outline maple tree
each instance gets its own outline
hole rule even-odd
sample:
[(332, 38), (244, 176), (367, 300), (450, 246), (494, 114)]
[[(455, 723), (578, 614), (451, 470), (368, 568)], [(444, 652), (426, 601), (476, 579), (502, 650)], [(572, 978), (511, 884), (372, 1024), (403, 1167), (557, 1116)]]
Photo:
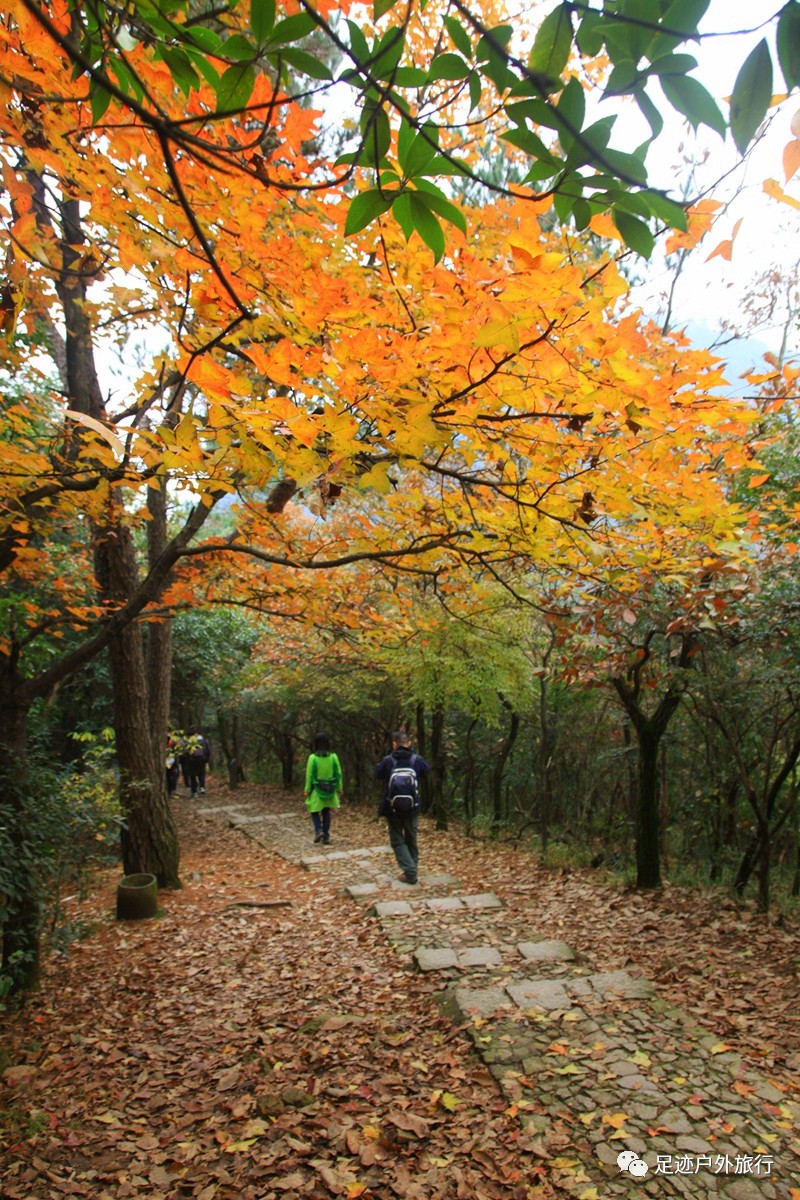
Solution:
[[(162, 757), (169, 698), (169, 617), (176, 605), (195, 603), (199, 559), (249, 556), (257, 605), (267, 589), (292, 614), (298, 570), (319, 574), (360, 561), (415, 562), (434, 575), (456, 565), (498, 573), (535, 560), (587, 574), (610, 552), (623, 564), (639, 542), (632, 523), (690, 522), (716, 507), (715, 537), (730, 529), (703, 443), (710, 428), (728, 429), (728, 466), (735, 466), (738, 410), (707, 395), (720, 375), (713, 359), (615, 309), (626, 288), (614, 263), (540, 228), (536, 215), (553, 197), (502, 200), (467, 220), (458, 205), (426, 183), (433, 133), (392, 101), (396, 126), (367, 92), (359, 137), (365, 155), (374, 137), (415, 184), (410, 224), (399, 195), (391, 201), (398, 223), (371, 225), (369, 187), (350, 200), (355, 162), (330, 173), (316, 114), (288, 89), (281, 64), (315, 75), (293, 43), (318, 23), (313, 13), (278, 16), (265, 5), (204, 19), (140, 8), (126, 35), (93, 10), (16, 0), (1, 25), (3, 222), (8, 244), (0, 302), (4, 324), (3, 373), (24, 382), (5, 402), (0, 569), (17, 599), (8, 611), (0, 671), (7, 698), (0, 739), (7, 748), (5, 790), (16, 819), (30, 705), (102, 651), (109, 648), (126, 824), (122, 847), (126, 870), (152, 870), (163, 884), (178, 883), (178, 844), (164, 792)], [(23, 869), (4, 933), (4, 961), (32, 950), (36, 920), (34, 893)], [(613, 222), (590, 204), (593, 229), (613, 239), (633, 228), (617, 195)], [(237, 497), (235, 528), (226, 536), (202, 535), (210, 516), (228, 497)], [(434, 10), (402, 27), (427, 52)], [(123, 363), (124, 383), (105, 384), (104, 359)], [(319, 510), (316, 524), (291, 517), (292, 500)], [(266, 67), (256, 71), (249, 38), (254, 24)], [(71, 574), (49, 547), (66, 537)], [(452, 222), (446, 256), (438, 217)], [(480, 67), (492, 80), (494, 50)], [(171, 496), (191, 497), (176, 511)]]

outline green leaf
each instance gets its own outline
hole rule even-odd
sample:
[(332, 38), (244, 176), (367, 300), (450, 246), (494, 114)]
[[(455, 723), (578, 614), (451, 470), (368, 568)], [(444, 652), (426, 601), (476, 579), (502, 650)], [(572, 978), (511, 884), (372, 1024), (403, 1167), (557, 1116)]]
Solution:
[(360, 231), (390, 208), (397, 193), (388, 194), (379, 192), (377, 188), (361, 193), (352, 200), (349, 207), (345, 224), (345, 236), (349, 236)]
[(563, 149), (568, 153), (572, 145), (574, 136), (581, 130), (585, 115), (585, 93), (577, 77), (573, 77), (562, 92), (556, 110), (558, 120), (555, 126), (559, 132), (559, 136)]
[(592, 216), (592, 209), (588, 202), (581, 197), (575, 201), (573, 208), (573, 217), (577, 231), (584, 231), (588, 226)]
[(391, 130), (388, 116), (382, 106), (373, 101), (369, 101), (365, 106), (361, 118), (361, 128), (365, 141), (365, 151), (369, 161), (376, 166), (382, 161), (389, 149), (391, 141)]
[(276, 14), (276, 5), (275, 0), (251, 0), (250, 13), (250, 24), (253, 35), (258, 45), (262, 45), (274, 26)]
[(452, 16), (444, 16), (444, 23), (457, 50), (467, 58), (471, 58), (472, 52), (471, 40), (468, 33), (456, 18)]
[(469, 86), (471, 111), (478, 107), (481, 99), (482, 89), (482, 82), (480, 74), (475, 70), (470, 74), (469, 81)]
[(397, 2), (397, 0), (374, 0), (373, 7), (373, 17), (376, 22), (384, 15), (392, 9)]
[(301, 12), (288, 17), (280, 21), (274, 28), (268, 39), (267, 46), (271, 47), (285, 44), (300, 40), (311, 32), (316, 27), (313, 18), (305, 12)]
[(283, 61), (288, 63), (303, 74), (317, 80), (328, 81), (332, 80), (332, 73), (326, 64), (305, 51), (292, 48), (281, 51)]
[(97, 124), (102, 119), (109, 107), (113, 95), (105, 88), (98, 84), (94, 84), (91, 91), (90, 98), (90, 103), (93, 124)]
[(478, 42), (475, 55), (476, 61), (483, 62), (489, 59), (491, 55), (496, 54), (500, 51), (504, 51), (514, 32), (513, 25), (501, 25), (487, 32)]
[(576, 37), (576, 45), (581, 55), (587, 58), (595, 58), (600, 52), (604, 44), (605, 36), (604, 22), (601, 14), (593, 11), (586, 11), (579, 25)]
[(646, 201), (651, 214), (674, 229), (685, 231), (688, 226), (687, 216), (685, 208), (681, 205), (658, 192), (646, 190), (639, 193)]
[(440, 261), (445, 249), (445, 239), (443, 231), (439, 222), (425, 202), (425, 198), (418, 191), (410, 194), (410, 209), (415, 228), (424, 242), (432, 251), (436, 262)]
[(405, 47), (405, 42), (403, 30), (395, 27), (388, 30), (380, 41), (376, 41), (367, 64), (364, 64), (373, 78), (383, 80), (392, 78), (398, 66)]
[(415, 137), (399, 160), (404, 175), (409, 178), (422, 174), (429, 165), (438, 152), (439, 129), (428, 122)]
[(217, 32), (204, 26), (198, 25), (185, 30), (184, 41), (196, 46), (205, 53), (210, 54), (221, 55), (222, 40)]
[(688, 54), (678, 54), (670, 53), (653, 59), (645, 74), (658, 76), (665, 75), (683, 75), (697, 68), (698, 64), (696, 58)]
[(643, 162), (633, 154), (625, 153), (608, 148), (602, 155), (603, 165), (606, 169), (610, 167), (621, 180), (630, 183), (643, 184), (647, 182), (647, 173)]
[(420, 179), (416, 183), (417, 193), (424, 193), (422, 198), (431, 210), (466, 234), (467, 230), (467, 225), (465, 216), (441, 191), (438, 187), (429, 181)]
[(686, 116), (693, 128), (697, 129), (700, 124), (705, 124), (717, 132), (724, 138), (727, 126), (723, 115), (710, 94), (697, 80), (687, 76), (669, 76), (660, 78), (661, 87), (667, 99), (676, 110)]
[(392, 213), (400, 227), (407, 243), (414, 231), (414, 226), (413, 215), (411, 209), (411, 194), (406, 191), (402, 191), (397, 197), (392, 206)]
[(418, 88), (424, 86), (428, 80), (428, 72), (421, 68), (406, 66), (398, 66), (393, 76), (394, 84), (398, 87)]
[(772, 63), (766, 39), (762, 39), (746, 59), (737, 76), (730, 101), (730, 124), (734, 143), (741, 154), (745, 153), (768, 109), (772, 96)]
[(217, 107), (217, 112), (237, 112), (243, 109), (249, 100), (255, 85), (255, 71), (251, 64), (242, 64), (229, 67), (223, 74), (216, 89)]
[(787, 88), (791, 90), (800, 85), (800, 5), (794, 0), (790, 0), (780, 12), (776, 36), (778, 57)]
[(505, 140), (527, 153), (531, 158), (548, 163), (552, 169), (558, 165), (559, 161), (547, 148), (540, 138), (531, 130), (523, 126), (505, 132), (500, 137)]
[(190, 62), (185, 52), (181, 49), (177, 48), (162, 48), (161, 52), (163, 59), (168, 65), (173, 79), (183, 93), (188, 96), (191, 91), (199, 86), (199, 77)]
[(458, 54), (451, 52), (446, 52), (436, 56), (431, 63), (428, 75), (429, 81), (442, 80), (457, 81), (467, 78), (471, 73), (470, 68), (464, 59)]
[(647, 94), (643, 88), (637, 88), (633, 94), (640, 110), (650, 126), (652, 139), (656, 139), (663, 129), (664, 122), (660, 112), (655, 104)]
[(254, 62), (258, 54), (257, 47), (242, 35), (236, 34), (221, 44), (219, 51), (220, 57), (235, 62)]
[(570, 5), (562, 4), (544, 18), (537, 32), (528, 60), (528, 67), (530, 71), (547, 79), (560, 86), (560, 78), (569, 58), (572, 49), (573, 33)]
[(615, 207), (612, 211), (613, 220), (622, 238), (629, 247), (645, 258), (649, 258), (654, 248), (654, 237), (648, 225), (643, 221)]
[(580, 139), (576, 138), (566, 159), (566, 166), (571, 169), (589, 163), (596, 163), (599, 158), (605, 159), (606, 152), (613, 127), (616, 121), (616, 116), (610, 116), (601, 119), (582, 131)]

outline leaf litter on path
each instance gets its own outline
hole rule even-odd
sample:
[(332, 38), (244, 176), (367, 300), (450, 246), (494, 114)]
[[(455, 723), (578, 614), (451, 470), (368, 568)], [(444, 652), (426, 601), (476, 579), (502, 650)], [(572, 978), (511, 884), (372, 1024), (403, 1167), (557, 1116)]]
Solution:
[[(185, 888), (160, 894), (160, 919), (123, 925), (113, 919), (116, 872), (105, 877), (78, 915), (97, 924), (94, 934), (47, 963), (43, 991), (5, 1021), (9, 1050), (1, 1097), (8, 1115), (0, 1140), (0, 1163), (7, 1200), (37, 1200), (84, 1195), (96, 1200), (266, 1200), (303, 1197), (548, 1200), (557, 1194), (575, 1133), (556, 1123), (548, 1140), (528, 1133), (525, 1109), (508, 1104), (465, 1033), (442, 1018), (433, 1000), (436, 978), (412, 974), (375, 923), (322, 874), (306, 871), (214, 819), (199, 818), (188, 802), (178, 802)], [(465, 891), (495, 891), (507, 906), (481, 929), (505, 946), (523, 926), (566, 941), (598, 969), (643, 968), (664, 998), (685, 1007), (715, 1035), (714, 1047), (732, 1047), (795, 1096), (800, 1031), (796, 964), (800, 959), (797, 928), (771, 922), (728, 901), (673, 889), (641, 895), (600, 880), (588, 871), (547, 871), (517, 847), (476, 842), (423, 822), (422, 841), (426, 870), (456, 873)], [(333, 836), (351, 845), (380, 845), (385, 834), (368, 809), (350, 808), (338, 813)], [(302, 801), (260, 788), (237, 792), (281, 811)], [(570, 1047), (561, 1038), (550, 1047), (556, 1062)]]

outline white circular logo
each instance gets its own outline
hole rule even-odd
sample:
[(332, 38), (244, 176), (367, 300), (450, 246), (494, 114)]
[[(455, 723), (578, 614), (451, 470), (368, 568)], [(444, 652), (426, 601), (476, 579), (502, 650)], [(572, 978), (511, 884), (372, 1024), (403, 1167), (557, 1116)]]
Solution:
[(647, 1174), (649, 1169), (647, 1164), (644, 1160), (640, 1158), (636, 1152), (630, 1150), (626, 1150), (619, 1153), (617, 1157), (617, 1163), (620, 1170), (625, 1171), (637, 1178), (644, 1178)]

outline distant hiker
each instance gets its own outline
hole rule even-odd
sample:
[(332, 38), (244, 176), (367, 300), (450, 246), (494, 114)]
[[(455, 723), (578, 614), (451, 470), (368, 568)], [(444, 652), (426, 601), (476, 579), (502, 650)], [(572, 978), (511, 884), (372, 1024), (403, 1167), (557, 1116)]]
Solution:
[(178, 743), (177, 739), (172, 732), (168, 732), (166, 743), (166, 760), (165, 758), (167, 795), (171, 797), (177, 789), (179, 774), (178, 749)]
[(190, 789), (189, 759), (188, 738), (182, 730), (176, 730), (172, 732), (176, 745), (176, 755), (178, 764), (184, 787)]
[(430, 772), (429, 764), (420, 756), (412, 752), (410, 737), (403, 731), (397, 731), (392, 736), (392, 752), (381, 760), (376, 769), (377, 778), (385, 782), (386, 788), (378, 810), (378, 815), (386, 817), (390, 842), (398, 864), (402, 870), (401, 881), (410, 884), (416, 884), (418, 880), (418, 829), (420, 806), (419, 779)]
[(205, 794), (206, 786), (206, 770), (210, 757), (210, 745), (208, 741), (200, 732), (197, 731), (186, 738), (186, 753), (188, 757), (188, 769), (189, 783), (192, 797), (201, 794)]
[(305, 803), (311, 815), (314, 829), (314, 844), (330, 844), (331, 811), (340, 808), (340, 795), (343, 779), (341, 766), (337, 755), (331, 751), (328, 735), (319, 731), (314, 738), (314, 748), (307, 761), (305, 780)]

